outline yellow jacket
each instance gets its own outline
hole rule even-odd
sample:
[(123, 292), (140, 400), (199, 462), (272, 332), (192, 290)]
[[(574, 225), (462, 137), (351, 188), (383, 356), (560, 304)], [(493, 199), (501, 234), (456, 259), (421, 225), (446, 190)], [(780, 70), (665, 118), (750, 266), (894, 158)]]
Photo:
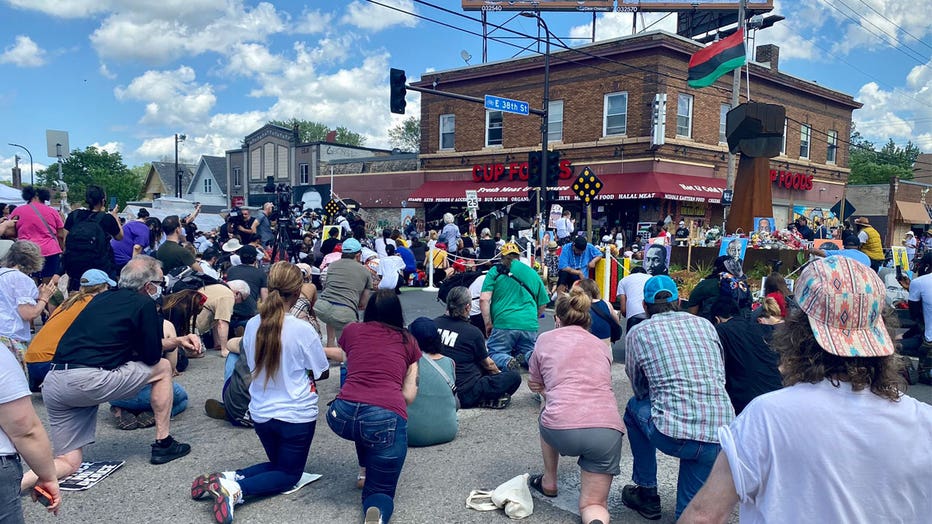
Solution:
[(881, 239), (877, 230), (870, 226), (864, 226), (862, 231), (866, 233), (868, 237), (867, 241), (860, 246), (860, 250), (873, 260), (885, 260)]

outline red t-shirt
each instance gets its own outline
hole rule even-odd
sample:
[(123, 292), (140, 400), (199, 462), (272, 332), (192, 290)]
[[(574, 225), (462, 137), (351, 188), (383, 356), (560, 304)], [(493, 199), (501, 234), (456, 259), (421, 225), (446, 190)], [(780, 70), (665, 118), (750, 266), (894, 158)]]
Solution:
[(409, 333), (404, 335), (405, 343), (400, 332), (377, 322), (360, 322), (348, 324), (344, 329), (338, 343), (345, 352), (347, 374), (345, 382), (338, 397), (343, 400), (368, 404), (381, 407), (392, 411), (407, 419), (406, 403), (402, 393), (402, 386), (408, 367), (420, 359), (421, 353), (416, 341)]

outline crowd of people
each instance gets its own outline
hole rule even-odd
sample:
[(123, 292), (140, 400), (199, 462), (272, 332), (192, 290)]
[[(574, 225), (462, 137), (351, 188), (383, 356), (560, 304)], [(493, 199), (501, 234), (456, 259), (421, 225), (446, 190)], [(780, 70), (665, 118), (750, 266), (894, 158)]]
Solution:
[[(907, 396), (897, 344), (928, 359), (932, 327), (898, 344), (888, 331), (883, 283), (870, 265), (832, 255), (806, 264), (792, 292), (779, 272), (766, 278), (764, 298), (754, 303), (730, 253), (716, 259), (713, 271), (685, 298), (658, 260), (624, 277), (617, 286), (618, 311), (602, 297), (591, 273), (603, 253), (573, 233), (573, 220), (562, 216), (555, 243), (561, 249), (553, 281), (544, 280), (525, 257), (527, 247), (480, 232), (480, 240), (467, 241), (450, 214), (439, 232), (385, 229), (370, 237), (359, 215), (340, 216), (336, 228), (309, 229), (295, 252), (273, 250), (277, 238), (271, 205), (251, 217), (246, 209), (217, 232), (200, 232), (195, 224), (198, 212), (154, 220), (142, 209), (136, 218), (122, 221), (117, 209), (105, 209), (106, 191), (90, 185), (84, 207), (64, 217), (43, 203), (43, 190), (23, 189), (24, 202), (0, 226), (8, 240), (0, 246), (0, 349), (0, 466), (1, 522), (23, 522), (19, 492), (44, 500), (54, 513), (62, 504), (57, 480), (75, 472), (95, 437), (98, 407), (107, 402), (119, 429), (155, 428), (149, 461), (158, 466), (186, 456), (192, 448), (171, 434), (171, 418), (187, 408), (188, 395), (173, 378), (211, 350), (226, 358), (220, 400), (206, 400), (207, 415), (255, 430), (266, 456), (261, 462), (195, 476), (190, 497), (209, 501), (216, 522), (231, 523), (238, 504), (288, 491), (302, 477), (321, 412), (317, 384), (339, 365), (340, 394), (324, 411), (328, 429), (356, 446), (361, 517), (366, 524), (389, 523), (408, 448), (448, 443), (458, 435), (458, 409), (506, 409), (523, 381), (540, 404), (539, 429), (542, 472), (531, 476), (528, 486), (545, 497), (557, 497), (559, 456), (578, 457), (580, 472), (579, 513), (584, 524), (608, 524), (611, 481), (620, 474), (624, 441), (630, 446), (632, 483), (622, 489), (622, 503), (648, 520), (661, 518), (657, 450), (678, 460), (675, 517), (682, 522), (724, 522), (738, 504), (742, 520), (792, 522), (921, 521), (932, 512), (928, 491), (932, 454), (925, 437), (932, 431), (932, 408)], [(443, 315), (406, 322), (399, 288), (418, 279), (429, 257), (441, 250), (454, 260), (440, 281), (469, 269), (482, 269), (473, 279), (445, 290)], [(905, 280), (915, 314), (932, 322), (932, 254), (926, 254), (913, 281)], [(624, 336), (624, 366), (633, 394), (623, 405), (616, 404), (612, 343)], [(31, 393), (40, 393), (48, 415), (47, 433), (32, 407)], [(541, 333), (540, 319), (552, 307), (555, 329)], [(475, 261), (471, 267), (451, 268), (465, 256)]]

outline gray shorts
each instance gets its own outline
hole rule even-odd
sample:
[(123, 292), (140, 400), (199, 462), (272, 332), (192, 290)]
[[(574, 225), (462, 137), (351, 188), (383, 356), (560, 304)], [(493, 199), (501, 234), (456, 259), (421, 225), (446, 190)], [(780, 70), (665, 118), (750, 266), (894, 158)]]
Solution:
[(62, 370), (54, 369), (48, 373), (43, 384), (43, 399), (47, 409), (50, 433), (54, 454), (58, 456), (83, 447), (94, 442), (95, 436), (98, 405), (109, 401), (134, 397), (149, 381), (154, 368), (137, 361), (131, 361), (113, 370), (105, 370), (97, 368), (82, 368)]
[(314, 310), (319, 320), (335, 330), (335, 337), (338, 341), (345, 326), (350, 323), (358, 321), (357, 308), (343, 305), (334, 304), (325, 300), (319, 300), (315, 303)]
[(541, 437), (562, 456), (579, 456), (577, 463), (581, 469), (591, 473), (614, 475), (620, 474), (619, 462), (623, 439), (623, 433), (615, 429), (603, 428), (589, 428), (560, 430), (550, 429), (538, 424)]

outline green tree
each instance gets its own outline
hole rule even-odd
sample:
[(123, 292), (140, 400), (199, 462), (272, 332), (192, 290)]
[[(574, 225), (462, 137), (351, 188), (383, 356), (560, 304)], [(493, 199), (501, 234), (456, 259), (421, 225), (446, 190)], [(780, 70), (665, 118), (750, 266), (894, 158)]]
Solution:
[[(301, 142), (316, 142), (325, 141), (328, 133), (331, 131), (328, 126), (322, 123), (292, 118), (288, 120), (272, 120), (267, 123), (291, 129), (297, 126), (299, 130), (299, 138)], [(355, 146), (364, 146), (366, 138), (360, 134), (341, 126), (336, 128), (336, 133), (335, 142), (337, 143)]]
[(894, 177), (907, 180), (913, 178), (913, 166), (921, 152), (919, 148), (910, 141), (903, 147), (896, 145), (892, 138), (881, 148), (877, 150), (875, 145), (863, 137), (858, 131), (853, 130), (851, 137), (850, 157), (849, 164), (851, 171), (848, 182), (852, 185), (886, 184)]
[(391, 145), (407, 152), (418, 152), (420, 149), (420, 122), (418, 117), (411, 117), (407, 118), (397, 125), (389, 130), (389, 137)]
[(136, 200), (142, 191), (145, 175), (138, 167), (131, 170), (124, 164), (120, 153), (112, 153), (92, 147), (88, 147), (84, 150), (74, 150), (62, 164), (62, 175), (60, 179), (57, 162), (36, 173), (37, 184), (47, 187), (55, 187), (58, 180), (63, 180), (69, 187), (69, 200), (77, 205), (83, 202), (85, 190), (88, 185), (97, 185), (103, 188), (109, 196), (116, 197), (120, 206), (125, 206), (128, 201)]

